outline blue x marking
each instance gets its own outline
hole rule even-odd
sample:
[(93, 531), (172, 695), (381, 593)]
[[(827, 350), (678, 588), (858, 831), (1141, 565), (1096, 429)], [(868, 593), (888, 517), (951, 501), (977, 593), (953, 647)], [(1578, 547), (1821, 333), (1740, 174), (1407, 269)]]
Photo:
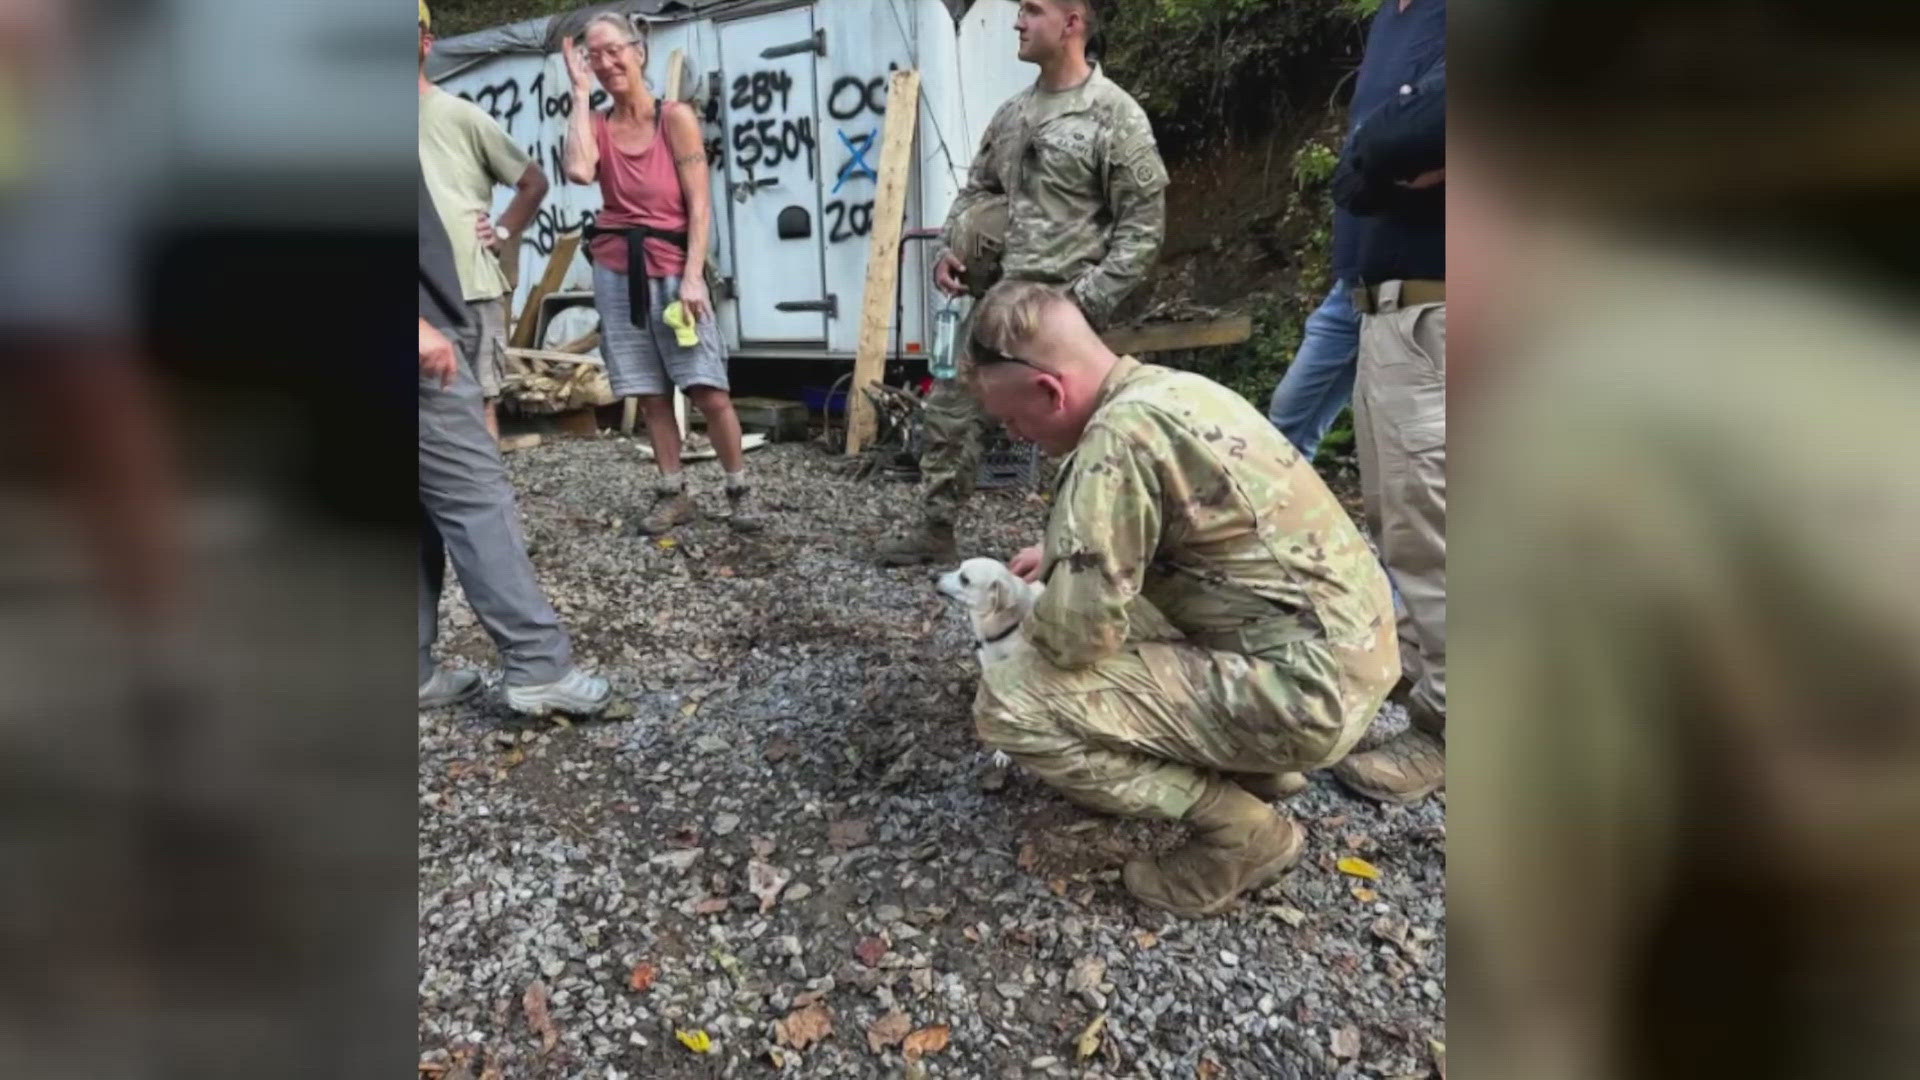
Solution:
[(832, 193), (836, 194), (846, 181), (863, 177), (878, 181), (877, 173), (865, 158), (871, 151), (877, 133), (872, 131), (850, 138), (844, 130), (839, 130), (837, 134), (843, 144), (852, 156), (841, 168)]

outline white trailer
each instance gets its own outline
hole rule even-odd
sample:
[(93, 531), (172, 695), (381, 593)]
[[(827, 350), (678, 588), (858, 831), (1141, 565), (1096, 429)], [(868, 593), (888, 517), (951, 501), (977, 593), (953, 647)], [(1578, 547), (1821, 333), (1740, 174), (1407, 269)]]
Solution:
[[(657, 92), (665, 89), (670, 56), (678, 49), (686, 59), (682, 92), (703, 116), (713, 185), (715, 267), (729, 286), (717, 304), (719, 321), (735, 356), (851, 359), (858, 336), (889, 72), (915, 67), (923, 76), (906, 229), (939, 228), (988, 121), (999, 104), (1032, 81), (1038, 69), (1016, 59), (1015, 0), (649, 0), (602, 7), (629, 12), (650, 25), (647, 77)], [(602, 203), (598, 186), (570, 184), (559, 167), (571, 103), (569, 77), (553, 43), (556, 15), (439, 42), (428, 73), (440, 86), (480, 104), (543, 166), (554, 186), (521, 248), (515, 313), (543, 272), (557, 237), (590, 221)], [(923, 356), (931, 326), (930, 267), (937, 241), (906, 243), (897, 341), (903, 357)], [(589, 291), (591, 278), (584, 256), (576, 256), (561, 288)], [(504, 210), (512, 192), (502, 188), (496, 213)]]

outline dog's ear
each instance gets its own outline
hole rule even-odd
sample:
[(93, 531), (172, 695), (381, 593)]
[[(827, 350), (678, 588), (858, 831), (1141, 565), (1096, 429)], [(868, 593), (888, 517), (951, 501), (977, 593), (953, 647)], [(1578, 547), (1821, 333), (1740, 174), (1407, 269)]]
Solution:
[(994, 577), (987, 590), (988, 611), (1002, 611), (1014, 606), (1015, 600), (1011, 590), (1012, 579), (1008, 576), (1002, 575)]

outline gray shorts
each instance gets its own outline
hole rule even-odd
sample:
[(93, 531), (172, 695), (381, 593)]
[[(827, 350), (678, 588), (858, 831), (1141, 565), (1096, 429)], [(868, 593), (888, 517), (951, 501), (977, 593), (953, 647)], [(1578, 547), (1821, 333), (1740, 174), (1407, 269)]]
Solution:
[(693, 347), (681, 347), (664, 318), (665, 307), (678, 298), (679, 277), (647, 279), (650, 310), (647, 327), (634, 326), (630, 316), (628, 276), (596, 264), (593, 268), (595, 301), (602, 322), (602, 352), (612, 393), (620, 397), (667, 394), (675, 385), (683, 390), (702, 385), (728, 391), (727, 357), (717, 324), (710, 314), (698, 324), (699, 342)]
[(469, 302), (467, 323), (458, 336), (458, 347), (486, 400), (500, 397), (506, 368), (505, 349), (507, 345), (506, 301), (502, 298)]

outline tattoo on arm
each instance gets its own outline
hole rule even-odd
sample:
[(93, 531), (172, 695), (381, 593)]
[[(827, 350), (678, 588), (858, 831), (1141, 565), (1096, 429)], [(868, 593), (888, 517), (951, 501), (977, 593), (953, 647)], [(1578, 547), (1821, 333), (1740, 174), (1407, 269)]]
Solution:
[(704, 151), (697, 151), (678, 155), (673, 159), (676, 166), (686, 166), (705, 162), (706, 156)]

